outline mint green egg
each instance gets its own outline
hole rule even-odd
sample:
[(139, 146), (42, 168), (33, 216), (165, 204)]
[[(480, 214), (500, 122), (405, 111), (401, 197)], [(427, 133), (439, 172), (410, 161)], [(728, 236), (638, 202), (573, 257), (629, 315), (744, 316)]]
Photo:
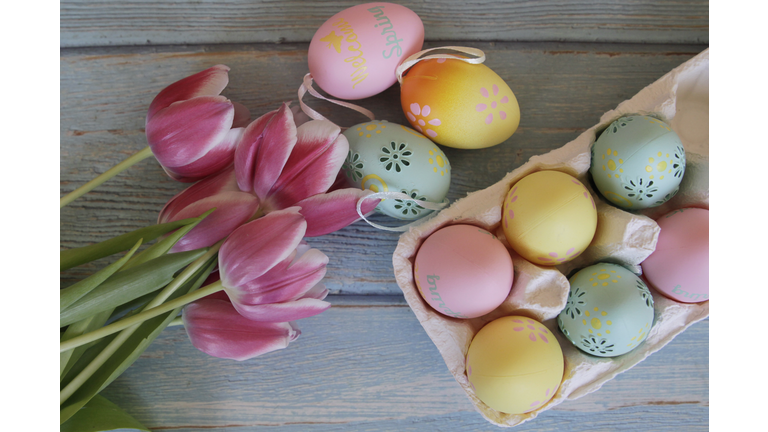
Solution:
[(592, 147), (592, 159), (590, 172), (597, 188), (604, 197), (619, 207), (630, 210), (649, 208), (663, 204), (676, 194), (684, 174), (686, 161), (684, 148), (678, 135), (665, 122), (650, 116), (625, 116), (616, 120), (601, 134)]
[[(400, 192), (414, 199), (438, 203), (443, 201), (449, 189), (451, 172), (450, 163), (441, 149), (429, 139), (412, 129), (401, 125), (381, 120), (375, 120), (350, 127), (343, 133), (349, 142), (349, 152), (342, 168), (347, 180), (356, 187), (377, 192), (391, 191)], [(386, 198), (377, 206), (376, 211), (401, 220), (415, 220), (432, 212), (412, 201), (406, 199)]]
[(601, 357), (615, 357), (631, 351), (641, 344), (647, 337), (653, 325), (654, 315), (654, 304), (652, 295), (644, 282), (632, 272), (619, 265), (607, 263), (600, 263), (582, 269), (569, 279), (570, 289), (566, 305), (558, 316), (557, 322), (562, 333), (578, 348), (586, 353)]

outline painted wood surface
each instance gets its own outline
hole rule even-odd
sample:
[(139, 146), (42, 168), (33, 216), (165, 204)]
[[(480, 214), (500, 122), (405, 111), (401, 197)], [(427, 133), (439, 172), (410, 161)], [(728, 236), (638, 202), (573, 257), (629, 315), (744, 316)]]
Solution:
[[(182, 327), (169, 328), (129, 370), (102, 393), (154, 430), (195, 431), (420, 431), (497, 430), (480, 416), (445, 367), (442, 358), (406, 304), (394, 280), (391, 257), (399, 236), (359, 222), (335, 233), (309, 241), (331, 258), (326, 281), (334, 307), (319, 316), (298, 322), (303, 335), (287, 349), (242, 363), (210, 358), (190, 346)], [(60, 2), (61, 22), (60, 190), (64, 195), (146, 145), (144, 125), (145, 110), (156, 93), (171, 82), (220, 62), (231, 66), (230, 83), (223, 94), (251, 108), (253, 119), (287, 101), (293, 101), (306, 68), (307, 43), (319, 24), (338, 11), (357, 2), (257, 1), (65, 1)], [(518, 98), (522, 113), (520, 128), (507, 142), (488, 149), (468, 151), (444, 148), (454, 171), (448, 196), (452, 201), (489, 186), (533, 156), (560, 147), (597, 122), (601, 115), (708, 46), (708, 1), (477, 1), (467, 2), (402, 1), (424, 19), (427, 46), (462, 45), (483, 49), (489, 66), (508, 83)], [(585, 398), (567, 402), (514, 429), (524, 431), (706, 430), (709, 424), (709, 321), (692, 325), (663, 349)], [(89, 244), (154, 222), (164, 203), (186, 186), (168, 179), (155, 161), (148, 159), (60, 211), (60, 244), (66, 248)], [(359, 103), (387, 121), (404, 123), (397, 86)], [(343, 127), (364, 121), (365, 117), (309, 97), (308, 104)], [(102, 262), (64, 273), (62, 287), (84, 277)], [(391, 225), (390, 219), (374, 214), (373, 221)]]
[[(575, 2), (566, 0), (514, 1), (477, 0), (461, 1), (404, 0), (395, 2), (414, 10), (423, 20), (426, 40), (501, 41), (539, 41), (661, 43), (708, 43), (709, 2), (705, 0), (680, 0), (673, 2), (661, 0), (598, 0), (586, 2)], [(331, 2), (295, 0), (157, 1), (150, 0), (106, 1), (82, 0), (62, 0), (60, 4), (61, 28), (61, 47), (182, 44), (262, 43), (308, 42), (321, 24), (337, 12), (365, 1), (348, 0)]]

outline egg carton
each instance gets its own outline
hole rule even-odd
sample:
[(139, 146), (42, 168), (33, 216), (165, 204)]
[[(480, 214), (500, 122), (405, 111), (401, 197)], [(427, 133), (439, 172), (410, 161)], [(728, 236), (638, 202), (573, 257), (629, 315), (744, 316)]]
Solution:
[[(633, 351), (614, 358), (599, 358), (588, 355), (577, 349), (557, 329), (556, 317), (565, 306), (569, 289), (568, 276), (579, 269), (598, 262), (614, 262), (641, 274), (640, 264), (654, 251), (660, 230), (654, 219), (676, 209), (688, 207), (709, 208), (709, 60), (708, 49), (681, 65), (601, 117), (600, 122), (564, 146), (543, 155), (535, 156), (492, 186), (470, 194), (400, 236), (393, 258), (395, 276), (408, 304), (443, 357), (448, 368), (483, 417), (498, 426), (511, 427), (535, 418), (538, 414), (568, 400), (577, 399), (597, 390), (605, 383), (660, 349), (688, 327), (709, 316), (709, 302), (686, 304), (676, 302), (651, 289), (655, 304), (655, 322), (646, 340)], [(557, 336), (565, 358), (564, 378), (554, 397), (536, 410), (520, 415), (507, 414), (492, 409), (478, 399), (471, 387), (465, 372), (465, 358), (474, 335), (488, 322), (507, 315), (524, 315), (542, 322)], [(419, 294), (413, 278), (413, 263), (420, 244), (437, 229), (456, 223), (473, 224), (495, 233), (510, 251), (515, 266), (514, 283), (509, 296), (497, 309), (481, 317), (463, 320), (445, 316), (432, 309)], [(686, 150), (686, 170), (678, 194), (661, 206), (631, 213), (615, 207), (594, 190), (588, 174), (591, 161), (591, 147), (599, 133), (617, 118), (629, 114), (652, 115), (667, 122), (679, 136)], [(535, 265), (514, 252), (506, 242), (501, 225), (503, 200), (511, 185), (527, 175), (540, 170), (558, 170), (574, 176), (587, 186), (596, 203), (598, 215), (597, 231), (589, 247), (573, 261), (553, 267)]]

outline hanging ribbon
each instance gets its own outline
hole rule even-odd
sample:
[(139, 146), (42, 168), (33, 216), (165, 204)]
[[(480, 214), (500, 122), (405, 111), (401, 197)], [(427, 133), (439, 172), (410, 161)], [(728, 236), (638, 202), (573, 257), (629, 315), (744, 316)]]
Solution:
[[(440, 47), (423, 50), (408, 57), (396, 68), (396, 76), (399, 83), (402, 84), (403, 74), (411, 67), (420, 61), (432, 59), (454, 59), (463, 61), (472, 64), (479, 64), (485, 62), (485, 55), (483, 51), (475, 48), (467, 47), (448, 46), (444, 47)], [(434, 54), (423, 57), (423, 55), (436, 50), (451, 50), (474, 56), (474, 58), (457, 57), (456, 55), (448, 54)]]
[(315, 120), (326, 120), (326, 118), (303, 102), (303, 96), (308, 92), (313, 96), (319, 99), (325, 100), (330, 102), (356, 111), (368, 117), (371, 121), (375, 119), (374, 114), (369, 110), (354, 104), (325, 97), (313, 88), (313, 79), (310, 73), (307, 73), (304, 77), (303, 82), (298, 91), (298, 98), (300, 106), (303, 112), (311, 118)]
[(448, 199), (444, 199), (442, 202), (438, 203), (427, 201), (417, 200), (406, 194), (400, 192), (388, 191), (383, 192), (376, 192), (365, 196), (359, 199), (357, 203), (357, 209), (358, 215), (370, 225), (376, 228), (383, 230), (395, 232), (406, 232), (411, 226), (415, 225), (421, 221), (412, 222), (403, 226), (395, 227), (387, 227), (368, 220), (362, 212), (362, 205), (365, 200), (372, 199), (398, 199), (411, 201), (426, 209), (438, 211), (442, 209), (449, 203)]

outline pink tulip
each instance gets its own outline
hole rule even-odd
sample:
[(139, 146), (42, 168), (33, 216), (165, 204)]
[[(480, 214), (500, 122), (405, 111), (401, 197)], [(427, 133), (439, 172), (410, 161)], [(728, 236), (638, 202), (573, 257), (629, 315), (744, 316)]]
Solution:
[[(328, 190), (336, 185), (340, 170), (349, 149), (348, 142), (338, 126), (326, 120), (315, 120), (303, 121), (298, 127), (293, 113), (287, 104), (283, 104), (280, 109), (267, 113), (250, 124), (246, 129), (235, 154), (235, 169), (238, 185), (241, 190), (254, 193), (259, 197), (264, 211), (268, 212), (298, 205), (308, 224), (307, 236), (319, 236), (342, 228), (360, 219), (356, 207), (357, 200), (371, 192), (353, 188), (345, 189), (329, 194)], [(363, 214), (371, 213), (380, 200), (367, 200), (362, 207)]]
[(182, 319), (188, 336), (195, 347), (211, 356), (242, 361), (276, 350), (285, 348), (301, 334), (298, 328), (292, 322), (263, 322), (253, 321), (240, 315), (229, 300), (204, 298), (183, 307)]
[(173, 246), (170, 252), (179, 252), (212, 246), (220, 240), (225, 238), (237, 228), (252, 218), (257, 212), (259, 208), (259, 200), (254, 195), (240, 191), (236, 183), (234, 168), (229, 169), (215, 176), (211, 176), (192, 185), (169, 200), (161, 211), (157, 223), (164, 223), (198, 216), (213, 208), (217, 208)]
[(193, 182), (216, 173), (229, 166), (233, 161), (235, 150), (250, 119), (250, 113), (243, 105), (234, 103), (219, 94), (227, 86), (229, 66), (217, 65), (172, 84), (160, 92), (151, 103), (146, 117), (146, 135), (151, 150), (166, 172), (174, 179), (185, 182)]

